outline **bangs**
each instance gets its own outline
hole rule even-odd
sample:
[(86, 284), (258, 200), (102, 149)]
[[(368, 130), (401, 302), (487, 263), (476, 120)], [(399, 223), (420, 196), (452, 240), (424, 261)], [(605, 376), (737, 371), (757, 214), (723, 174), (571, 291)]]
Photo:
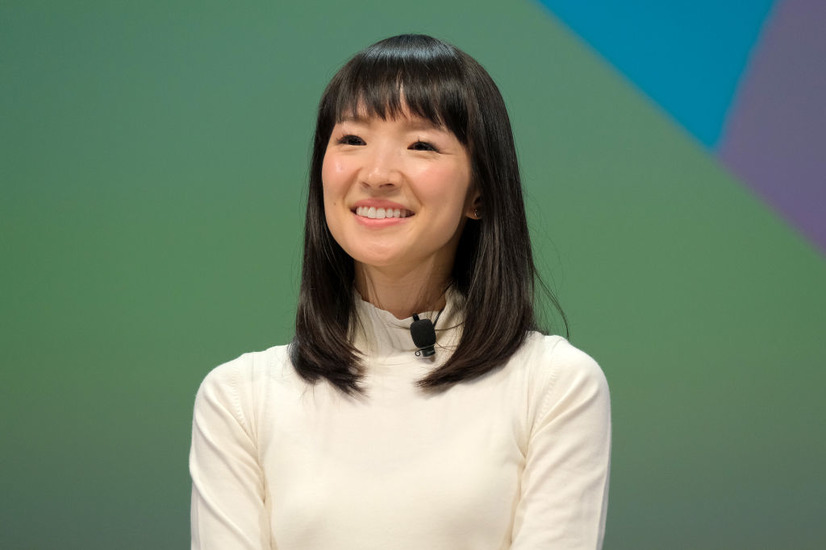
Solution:
[[(467, 145), (468, 105), (462, 59), (458, 52), (445, 44), (435, 41), (423, 49), (421, 44), (388, 47), (380, 42), (355, 57), (341, 70), (328, 89), (325, 118), (333, 125), (349, 117), (356, 118), (360, 115), (377, 116), (383, 119), (391, 119), (410, 115), (420, 117), (451, 131), (463, 145)], [(430, 37), (410, 37), (417, 39)]]

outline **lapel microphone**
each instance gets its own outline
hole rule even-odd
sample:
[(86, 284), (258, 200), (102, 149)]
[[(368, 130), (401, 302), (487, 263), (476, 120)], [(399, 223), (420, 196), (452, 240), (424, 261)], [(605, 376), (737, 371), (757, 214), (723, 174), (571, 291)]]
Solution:
[(414, 343), (418, 349), (415, 353), (416, 356), (426, 357), (430, 357), (434, 355), (435, 351), (434, 347), (436, 343), (435, 322), (437, 322), (442, 311), (440, 311), (433, 322), (428, 318), (420, 319), (417, 314), (413, 314), (413, 322), (410, 327), (410, 332)]

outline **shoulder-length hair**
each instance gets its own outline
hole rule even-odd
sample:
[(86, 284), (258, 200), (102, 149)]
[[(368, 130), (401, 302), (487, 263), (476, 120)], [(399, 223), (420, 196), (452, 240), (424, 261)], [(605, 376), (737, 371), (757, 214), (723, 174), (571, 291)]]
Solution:
[(460, 239), (452, 273), (452, 288), (463, 297), (464, 315), (461, 339), (449, 359), (418, 383), (424, 388), (437, 389), (480, 376), (505, 363), (516, 352), (534, 326), (534, 291), (536, 274), (529, 237), (518, 165), (509, 118), (501, 94), (490, 76), (473, 58), (450, 44), (425, 35), (401, 35), (383, 40), (354, 55), (334, 76), (320, 99), (310, 170), (302, 274), (294, 340), (291, 345), (291, 359), (300, 376), (312, 383), (324, 378), (345, 393), (357, 393), (362, 372), (359, 353), (351, 344), (356, 318), (354, 298), (354, 261), (332, 237), (325, 219), (321, 173), (324, 156), (334, 125), (347, 116), (355, 116), (359, 108), (382, 118), (400, 116), (405, 110), (449, 129), (470, 152), (472, 188), (480, 193), (481, 219), (467, 221)]

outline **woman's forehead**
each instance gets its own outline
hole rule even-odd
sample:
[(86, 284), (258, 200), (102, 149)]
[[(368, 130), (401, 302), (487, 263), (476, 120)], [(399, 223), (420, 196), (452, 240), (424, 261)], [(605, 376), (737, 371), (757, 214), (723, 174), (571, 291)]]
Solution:
[(415, 101), (412, 105), (407, 99), (402, 86), (392, 93), (374, 93), (364, 91), (356, 97), (348, 98), (339, 103), (335, 121), (357, 120), (362, 121), (372, 118), (377, 118), (383, 120), (397, 120), (404, 119), (421, 121), (423, 125), (439, 127), (444, 127), (444, 117), (436, 105), (437, 101)]
[(393, 109), (388, 105), (381, 111), (375, 108), (370, 107), (361, 100), (351, 109), (346, 109), (341, 112), (338, 117), (337, 122), (355, 122), (361, 124), (368, 124), (380, 121), (403, 122), (408, 126), (415, 128), (426, 129), (435, 129), (446, 130), (445, 124), (440, 120), (433, 120), (411, 110), (406, 101), (403, 100), (397, 109)]
[(380, 121), (400, 122), (414, 129), (433, 129), (446, 130), (445, 125), (440, 122), (434, 121), (411, 111), (407, 105), (403, 104), (401, 108), (397, 112), (393, 112), (388, 109), (383, 112), (376, 112), (367, 108), (364, 104), (360, 104), (355, 110), (350, 112), (346, 111), (341, 114), (337, 122), (342, 123), (348, 122), (368, 125)]

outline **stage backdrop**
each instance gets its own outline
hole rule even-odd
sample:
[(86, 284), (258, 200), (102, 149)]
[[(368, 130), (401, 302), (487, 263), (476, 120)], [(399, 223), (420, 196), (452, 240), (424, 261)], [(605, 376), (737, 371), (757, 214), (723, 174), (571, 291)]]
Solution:
[(377, 39), (403, 32), (426, 32), (454, 42), (482, 61), (499, 84), (512, 114), (539, 263), (571, 319), (571, 339), (601, 362), (612, 387), (614, 450), (606, 549), (822, 548), (826, 497), (823, 388), (826, 384), (825, 73), (824, 4), (815, 0), (624, 2), (599, 1), (233, 2), (151, 0), (136, 2), (10, 0), (0, 6), (0, 549), (173, 549), (187, 546), (190, 483), (187, 468), (192, 402), (201, 378), (218, 363), (289, 340), (299, 272), (302, 215), (314, 107), (326, 81), (349, 55)]

